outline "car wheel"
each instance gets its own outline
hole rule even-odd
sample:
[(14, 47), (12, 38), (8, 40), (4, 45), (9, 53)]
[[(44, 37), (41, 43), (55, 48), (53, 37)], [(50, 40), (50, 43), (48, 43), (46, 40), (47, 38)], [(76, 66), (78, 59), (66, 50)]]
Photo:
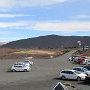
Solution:
[(27, 69), (24, 69), (25, 72), (27, 72)]
[(66, 79), (65, 76), (62, 76), (61, 79), (65, 80)]
[(81, 78), (79, 77), (77, 77), (77, 81), (81, 81)]
[(15, 72), (17, 70), (13, 69), (12, 72)]

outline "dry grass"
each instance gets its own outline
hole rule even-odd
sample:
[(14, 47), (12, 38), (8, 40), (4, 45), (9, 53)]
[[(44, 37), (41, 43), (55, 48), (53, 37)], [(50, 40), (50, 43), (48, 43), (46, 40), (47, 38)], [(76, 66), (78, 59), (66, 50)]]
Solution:
[(86, 50), (82, 52), (80, 52), (80, 51), (75, 53), (75, 55), (81, 56), (85, 56), (85, 57), (90, 59), (90, 49)]
[(68, 51), (64, 49), (12, 49), (4, 48), (2, 49), (1, 47), (0, 52), (0, 59), (14, 59), (27, 57), (31, 57), (31, 56), (35, 58), (47, 58), (56, 57), (61, 55), (65, 53), (66, 52)]
[(21, 50), (23, 51), (13, 52), (16, 54), (42, 54), (40, 55), (46, 54), (51, 55), (55, 55), (57, 53), (55, 51), (43, 50)]

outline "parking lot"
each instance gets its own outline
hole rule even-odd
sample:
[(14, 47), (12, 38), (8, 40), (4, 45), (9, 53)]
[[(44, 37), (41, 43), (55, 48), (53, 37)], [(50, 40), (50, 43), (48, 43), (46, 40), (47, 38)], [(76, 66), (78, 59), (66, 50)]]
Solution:
[(57, 82), (68, 83), (72, 84), (73, 85), (79, 90), (90, 90), (90, 85), (86, 85), (82, 82), (84, 81), (81, 81), (77, 82), (79, 81), (64, 80), (64, 81), (59, 79), (58, 77), (59, 75), (59, 71), (61, 71), (63, 69), (68, 69), (66, 68), (73, 69), (71, 68), (78, 65), (74, 64), (73, 64), (68, 61), (67, 58), (71, 56), (71, 54), (75, 51), (71, 51), (71, 52), (65, 54), (65, 55), (52, 59), (31, 59), (34, 63), (32, 67), (31, 66), (32, 70), (29, 72), (7, 72), (8, 68), (14, 63), (18, 61), (23, 61), (21, 60), (0, 60), (0, 90), (52, 90), (52, 89)]

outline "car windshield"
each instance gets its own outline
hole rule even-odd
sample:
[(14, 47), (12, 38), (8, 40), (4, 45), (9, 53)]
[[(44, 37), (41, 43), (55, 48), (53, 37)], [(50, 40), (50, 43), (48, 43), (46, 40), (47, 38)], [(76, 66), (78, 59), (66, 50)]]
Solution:
[(14, 67), (23, 67), (25, 66), (19, 65), (14, 65)]
[(23, 63), (21, 64), (22, 63), (18, 63), (13, 65), (25, 65)]
[(84, 68), (88, 69), (89, 70), (90, 70), (90, 66), (84, 66)]
[(87, 71), (89, 70), (85, 68), (84, 69), (83, 67), (84, 72)]
[(28, 63), (30, 61), (24, 61)]
[(75, 71), (76, 74), (81, 74), (81, 72), (79, 71)]

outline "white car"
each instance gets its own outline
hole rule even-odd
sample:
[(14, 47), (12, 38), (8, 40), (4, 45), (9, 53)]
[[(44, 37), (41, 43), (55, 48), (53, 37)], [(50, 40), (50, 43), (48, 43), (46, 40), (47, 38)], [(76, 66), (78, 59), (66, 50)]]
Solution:
[(21, 63), (15, 63), (13, 66), (12, 64), (11, 71), (15, 72), (16, 71), (26, 71), (24, 72), (29, 71), (31, 70), (31, 67), (25, 64)]
[(73, 57), (69, 57), (68, 60), (71, 61), (73, 60)]
[(81, 80), (85, 80), (85, 78), (87, 75), (78, 71), (69, 69), (65, 69), (67, 70), (62, 70), (59, 75), (60, 78), (64, 80), (65, 79), (74, 79), (80, 81)]
[(89, 64), (90, 66), (90, 60), (87, 60), (85, 64), (88, 66)]
[(86, 65), (88, 59), (86, 59), (81, 63), (84, 65)]
[(72, 56), (68, 58), (69, 61), (73, 61), (73, 62), (77, 61), (80, 57), (81, 56)]

